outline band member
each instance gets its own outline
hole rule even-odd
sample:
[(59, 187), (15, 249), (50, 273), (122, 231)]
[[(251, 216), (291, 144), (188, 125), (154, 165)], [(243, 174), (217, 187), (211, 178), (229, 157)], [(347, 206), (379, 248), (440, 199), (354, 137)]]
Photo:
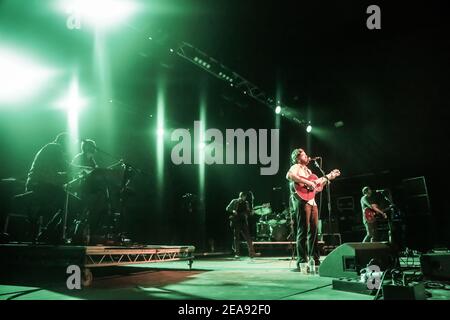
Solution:
[(232, 215), (229, 216), (230, 222), (230, 227), (233, 229), (234, 245), (233, 249), (235, 253), (235, 258), (238, 258), (240, 255), (240, 236), (242, 235), (246, 241), (248, 246), (249, 256), (252, 257), (256, 256), (253, 245), (252, 240), (249, 233), (248, 217), (251, 212), (250, 205), (247, 199), (247, 194), (240, 191), (239, 198), (233, 199), (230, 203), (226, 208), (226, 211)]
[(86, 169), (90, 168), (93, 169), (97, 167), (97, 164), (95, 160), (94, 156), (97, 151), (97, 147), (95, 141), (90, 139), (86, 139), (82, 141), (81, 146), (81, 153), (77, 154), (72, 161), (73, 165), (82, 167)]
[(258, 215), (253, 214), (254, 202), (254, 196), (252, 191), (248, 191), (246, 199), (249, 204), (250, 212), (252, 212), (253, 213), (248, 216), (249, 233), (253, 241), (256, 239), (257, 229), (256, 231), (256, 226), (259, 219)]
[(373, 194), (372, 190), (369, 186), (365, 186), (362, 190), (363, 195), (360, 200), (363, 217), (364, 224), (366, 229), (366, 235), (362, 242), (374, 242), (378, 241), (377, 222), (375, 215), (379, 214), (385, 218), (387, 218), (387, 216), (383, 211), (379, 209), (378, 204)]
[[(308, 167), (310, 159), (303, 149), (295, 149), (291, 154), (291, 161), (292, 165), (285, 177), (291, 182), (290, 188), (291, 192), (290, 203), (292, 217), (297, 221), (297, 269), (302, 270), (306, 269), (305, 263), (307, 263), (309, 258), (314, 260), (316, 266), (320, 264), (320, 254), (317, 245), (317, 228), (319, 220), (319, 213), (315, 199), (316, 192), (320, 192), (326, 183), (340, 175), (339, 170), (335, 169), (328, 174), (321, 178), (317, 178)], [(306, 239), (308, 239), (308, 246), (306, 246)]]
[(38, 241), (48, 241), (52, 237), (58, 236), (50, 229), (56, 226), (60, 221), (60, 215), (54, 212), (61, 213), (64, 206), (65, 193), (63, 187), (67, 179), (68, 164), (66, 151), (69, 141), (69, 137), (67, 133), (61, 133), (56, 137), (54, 141), (47, 144), (38, 151), (34, 158), (33, 162), (29, 171), (26, 183), (26, 191), (33, 191), (37, 207), (37, 211), (32, 219), (36, 221), (41, 215), (44, 219), (44, 224), (49, 221), (46, 228), (40, 235)]
[[(292, 184), (295, 182), (304, 184), (314, 188), (316, 186), (314, 182), (307, 179), (312, 173), (310, 169), (307, 166), (309, 162), (309, 158), (303, 149), (295, 149), (291, 155), (291, 161), (292, 165), (287, 173), (286, 177), (291, 183), (291, 194), (290, 198), (291, 208), (291, 213), (297, 222), (297, 235), (296, 239), (297, 257), (297, 265), (298, 269), (308, 262), (308, 257), (314, 259), (316, 265), (320, 264), (320, 256), (317, 247), (318, 208), (315, 199), (313, 199), (307, 202), (301, 199), (293, 190)], [(308, 246), (306, 241), (308, 238)]]
[[(71, 164), (78, 171), (79, 179), (79, 183), (76, 188), (77, 194), (81, 199), (83, 208), (80, 220), (89, 223), (81, 223), (79, 228), (76, 231), (76, 239), (79, 241), (85, 241), (82, 239), (80, 240), (80, 234), (84, 236), (88, 234), (90, 235), (84, 238), (90, 238), (90, 243), (94, 245), (99, 238), (104, 237), (104, 231), (102, 229), (104, 225), (108, 224), (107, 220), (112, 217), (109, 217), (111, 209), (111, 198), (107, 176), (107, 173), (103, 171), (95, 172), (98, 167), (97, 163), (94, 157), (98, 149), (95, 141), (90, 139), (84, 139), (81, 143), (81, 152), (74, 157)], [(107, 168), (111, 170), (114, 166)], [(85, 230), (89, 225), (88, 231)]]

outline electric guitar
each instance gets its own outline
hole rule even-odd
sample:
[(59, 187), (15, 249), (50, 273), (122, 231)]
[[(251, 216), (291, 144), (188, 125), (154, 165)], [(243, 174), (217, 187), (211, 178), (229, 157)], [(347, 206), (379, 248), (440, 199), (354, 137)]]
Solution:
[(318, 178), (314, 173), (305, 179), (312, 181), (316, 183), (315, 189), (308, 185), (300, 183), (295, 183), (294, 186), (296, 192), (299, 197), (305, 201), (308, 201), (314, 199), (316, 193), (321, 192), (326, 184), (328, 180), (332, 180), (341, 175), (339, 169), (333, 169), (326, 177)]
[(239, 200), (237, 206), (237, 207), (233, 212), (228, 218), (229, 218), (231, 224), (235, 223), (240, 219), (250, 214), (250, 209), (247, 201)]
[[(378, 213), (378, 212), (371, 208), (366, 208), (364, 211), (364, 215), (366, 220), (368, 223), (372, 223), (376, 220), (376, 216), (381, 214)], [(386, 219), (387, 217), (386, 213), (383, 212), (382, 216)], [(377, 208), (379, 207), (375, 204), (373, 205)], [(385, 210), (389, 210), (392, 206), (391, 206)]]
[[(268, 214), (272, 212), (270, 208), (270, 203), (266, 203), (262, 205), (254, 207), (254, 209), (250, 211), (247, 201), (245, 205), (247, 207), (244, 209), (241, 207), (239, 211), (240, 213), (239, 215), (236, 210), (231, 214), (228, 218), (231, 224), (236, 223), (238, 219), (242, 219), (243, 217), (247, 217), (247, 218), (251, 215), (257, 214), (258, 215), (263, 215)], [(243, 206), (243, 203), (238, 204), (242, 206)], [(266, 211), (261, 211), (264, 210)]]

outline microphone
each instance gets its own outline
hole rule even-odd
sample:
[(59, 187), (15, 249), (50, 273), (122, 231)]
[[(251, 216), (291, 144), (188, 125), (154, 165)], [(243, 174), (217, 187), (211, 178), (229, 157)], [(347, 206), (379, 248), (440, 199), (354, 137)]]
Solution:
[(376, 190), (374, 191), (378, 193), (382, 193), (386, 190), (384, 189), (377, 189), (379, 190)]
[(319, 156), (315, 157), (308, 157), (310, 161), (312, 161), (317, 160), (322, 158)]

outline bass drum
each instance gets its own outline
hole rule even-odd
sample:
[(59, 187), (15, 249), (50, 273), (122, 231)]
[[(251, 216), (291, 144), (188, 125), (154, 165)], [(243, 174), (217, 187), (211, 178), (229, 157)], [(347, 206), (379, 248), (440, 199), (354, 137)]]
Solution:
[(290, 231), (290, 227), (287, 222), (286, 220), (281, 220), (277, 222), (279, 223), (270, 226), (271, 232), (271, 238), (276, 241), (287, 241)]
[(257, 223), (257, 238), (262, 239), (266, 239), (270, 237), (270, 234), (271, 232), (269, 224), (265, 222), (261, 222)]

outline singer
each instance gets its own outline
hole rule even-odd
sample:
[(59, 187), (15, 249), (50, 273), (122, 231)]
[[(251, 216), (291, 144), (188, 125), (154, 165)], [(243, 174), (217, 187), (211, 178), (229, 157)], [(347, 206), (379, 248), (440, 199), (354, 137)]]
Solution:
[[(286, 177), (290, 182), (290, 188), (291, 192), (290, 199), (290, 208), (291, 216), (297, 223), (296, 249), (297, 251), (297, 270), (304, 273), (308, 272), (307, 259), (314, 259), (316, 267), (320, 264), (320, 256), (317, 245), (318, 219), (318, 208), (314, 198), (308, 201), (302, 200), (296, 193), (294, 187), (294, 183), (302, 183), (314, 189), (316, 187), (316, 183), (307, 179), (312, 173), (308, 166), (310, 159), (302, 148), (294, 150), (291, 154), (291, 161), (292, 165), (286, 175)], [(313, 270), (308, 270), (312, 272)]]

